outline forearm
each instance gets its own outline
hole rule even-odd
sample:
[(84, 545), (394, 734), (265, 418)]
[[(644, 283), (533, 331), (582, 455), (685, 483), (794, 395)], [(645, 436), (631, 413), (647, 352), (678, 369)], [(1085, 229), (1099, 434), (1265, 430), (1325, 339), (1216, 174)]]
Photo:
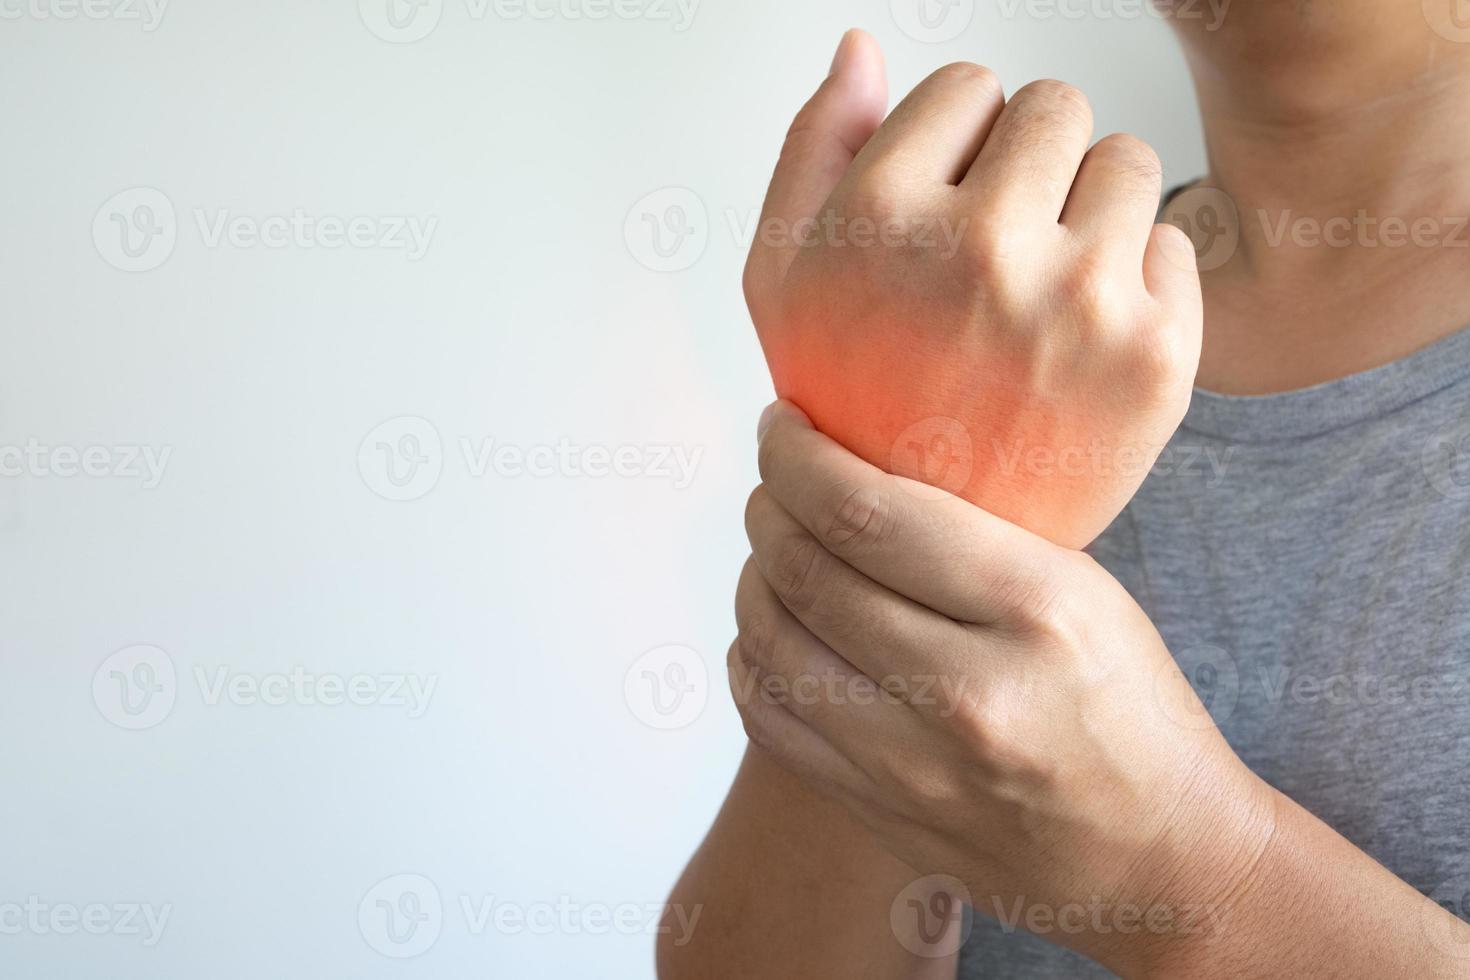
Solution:
[(1230, 978), (1244, 976), (1293, 976), (1450, 978), (1470, 976), (1470, 927), (1422, 895), (1293, 801), (1278, 793), (1276, 832), (1252, 870), (1209, 919), (1215, 925), (1197, 940), (1155, 946), (1153, 960), (1140, 967), (1137, 975), (1176, 978)]
[(670, 905), (702, 906), (699, 927), (688, 942), (675, 946), (673, 932), (659, 936), (658, 975), (665, 980), (760, 977), (764, 980), (833, 978), (887, 980), (954, 980), (955, 957), (919, 958), (903, 947), (889, 919), (894, 899), (919, 876), (887, 852), (839, 805), (820, 796), (753, 746), (747, 753), (729, 795), (713, 827), (673, 891)]

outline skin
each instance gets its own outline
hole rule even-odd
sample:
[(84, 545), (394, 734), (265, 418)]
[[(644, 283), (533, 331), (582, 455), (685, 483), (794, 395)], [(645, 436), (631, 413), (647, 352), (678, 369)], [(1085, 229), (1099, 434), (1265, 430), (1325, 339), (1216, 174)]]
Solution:
[[(661, 977), (953, 977), (956, 963), (942, 939), (902, 934), (889, 912), (921, 876), (934, 891), (968, 896), (979, 908), (1018, 895), (1054, 909), (1100, 896), (1108, 908), (1206, 906), (1220, 915), (1206, 942), (1193, 933), (1046, 932), (1125, 976), (1464, 976), (1470, 931), (1242, 767), (1192, 701), (1148, 620), (1108, 576), (1031, 514), (1000, 520), (979, 491), (965, 495), (975, 507), (890, 474), (879, 452), (850, 453), (818, 433), (795, 407), (779, 406), (763, 420), (762, 481), (746, 513), (753, 557), (740, 579), (731, 684), (752, 742), (723, 809), (669, 901), (705, 907), (699, 935), (682, 948), (659, 944)], [(1445, 216), (1470, 213), (1462, 116), (1470, 52), (1427, 31), (1419, 5), (1340, 0), (1330, 5), (1238, 0), (1218, 33), (1177, 22), (1199, 89), (1211, 159), (1206, 183), (1229, 195), (1243, 219), (1235, 255), (1202, 275), (1205, 325), (1198, 383), (1217, 390), (1254, 395), (1309, 385), (1400, 358), (1470, 322), (1462, 253), (1448, 248), (1273, 244), (1255, 214)], [(860, 38), (854, 76), (826, 82), (819, 126), (848, 136), (877, 121), (871, 94), (881, 73), (875, 50)], [(796, 696), (802, 678), (828, 676), (840, 669), (845, 698)], [(917, 675), (942, 678), (949, 693), (936, 704), (913, 703)], [(890, 698), (854, 699), (852, 690), (904, 678)], [(1122, 827), (1094, 804), (1102, 796), (1134, 817)], [(821, 174), (835, 187), (846, 171), (829, 162)]]
[(844, 40), (831, 76), (794, 123), (777, 169), (745, 275), (746, 296), (779, 394), (800, 404), (821, 429), (873, 464), (952, 492), (1066, 546), (1083, 547), (1108, 525), (1136, 490), (1185, 411), (1200, 345), (1201, 305), (1191, 246), (1177, 228), (1153, 223), (1162, 183), (1159, 161), (1151, 149), (1132, 137), (1112, 135), (1092, 146), (1091, 110), (1081, 92), (1054, 80), (1032, 83), (1006, 101), (998, 78), (979, 65), (949, 65), (926, 78), (878, 127), (886, 97), (880, 56), (869, 38), (855, 34)]
[[(1470, 232), (1452, 229), (1455, 217), (1470, 215), (1470, 128), (1462, 123), (1470, 95), (1470, 44), (1449, 42), (1427, 28), (1422, 4), (1356, 0), (1310, 4), (1272, 0), (1236, 0), (1218, 32), (1207, 33), (1195, 21), (1173, 21), (1189, 60), (1201, 107), (1210, 169), (1203, 182), (1226, 191), (1240, 213), (1241, 244), (1229, 262), (1202, 275), (1206, 322), (1198, 385), (1227, 394), (1264, 394), (1306, 387), (1398, 360), (1470, 323), (1470, 293), (1464, 275)], [(1395, 247), (1353, 238), (1347, 247), (1322, 247), (1267, 235), (1285, 213), (1322, 222), (1355, 216), (1360, 210), (1378, 218), (1430, 219), (1440, 224), (1442, 245)]]

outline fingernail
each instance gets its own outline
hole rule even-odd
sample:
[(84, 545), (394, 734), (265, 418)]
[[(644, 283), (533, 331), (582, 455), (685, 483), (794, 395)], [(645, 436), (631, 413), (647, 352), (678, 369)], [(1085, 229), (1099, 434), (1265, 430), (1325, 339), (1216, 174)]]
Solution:
[(848, 30), (843, 36), (838, 46), (829, 71), (829, 77), (834, 76), (846, 68), (851, 55), (852, 46), (853, 30)]
[(758, 422), (757, 431), (757, 441), (760, 442), (773, 421), (776, 408), (776, 402), (765, 407)]

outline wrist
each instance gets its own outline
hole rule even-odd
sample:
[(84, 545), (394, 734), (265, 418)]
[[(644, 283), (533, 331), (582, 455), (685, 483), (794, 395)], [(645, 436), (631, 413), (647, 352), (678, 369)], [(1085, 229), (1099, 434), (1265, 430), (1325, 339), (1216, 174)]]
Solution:
[(1228, 966), (1232, 941), (1243, 927), (1262, 873), (1282, 833), (1283, 796), (1230, 754), (1227, 778), (1196, 782), (1179, 801), (1175, 818), (1141, 863), (1133, 890), (1136, 905), (1150, 912), (1149, 926), (1118, 944), (1117, 952), (1103, 962), (1128, 978), (1201, 978), (1233, 975)]

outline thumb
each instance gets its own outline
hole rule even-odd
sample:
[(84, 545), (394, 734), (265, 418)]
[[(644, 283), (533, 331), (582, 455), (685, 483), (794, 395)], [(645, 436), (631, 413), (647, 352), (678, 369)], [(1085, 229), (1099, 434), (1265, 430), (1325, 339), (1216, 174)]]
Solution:
[(1170, 313), (1170, 321), (1183, 335), (1173, 339), (1185, 345), (1192, 361), (1197, 361), (1201, 342), (1203, 315), (1200, 279), (1195, 248), (1190, 236), (1174, 224), (1161, 223), (1153, 227), (1144, 256), (1143, 273), (1146, 288), (1160, 306)]
[[(782, 279), (799, 246), (796, 232), (801, 221), (815, 217), (856, 155), (884, 119), (887, 108), (887, 82), (882, 52), (874, 38), (855, 28), (843, 35), (828, 77), (798, 113), (789, 130), (768, 191), (746, 271), (746, 291), (753, 305)], [(779, 229), (780, 234), (764, 234), (770, 228)]]

